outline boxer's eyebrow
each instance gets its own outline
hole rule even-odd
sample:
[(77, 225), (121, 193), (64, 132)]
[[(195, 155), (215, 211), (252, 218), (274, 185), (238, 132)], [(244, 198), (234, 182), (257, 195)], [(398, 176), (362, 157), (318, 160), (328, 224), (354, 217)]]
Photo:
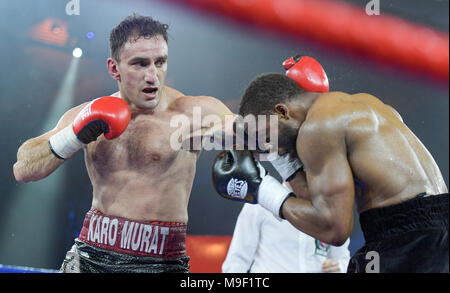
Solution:
[(131, 63), (143, 61), (149, 61), (150, 59), (146, 57), (140, 57), (136, 56), (129, 60), (129, 63)]
[[(135, 56), (129, 60), (129, 63), (132, 63), (145, 61), (147, 62), (151, 60), (151, 58), (145, 57)], [(159, 61), (165, 61), (169, 58), (168, 57), (167, 55), (162, 55), (164, 56), (159, 56), (155, 58), (155, 63)]]
[(159, 61), (161, 62), (165, 62), (168, 58), (168, 56), (166, 55), (158, 57), (157, 56), (155, 63)]

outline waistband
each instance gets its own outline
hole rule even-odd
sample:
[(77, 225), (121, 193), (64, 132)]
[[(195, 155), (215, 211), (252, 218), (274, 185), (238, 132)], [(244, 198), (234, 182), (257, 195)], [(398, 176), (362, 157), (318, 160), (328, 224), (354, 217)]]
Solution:
[(415, 231), (423, 229), (441, 229), (446, 228), (448, 231), (449, 207), (449, 194), (432, 195), (424, 197), (420, 195), (404, 202), (395, 205), (379, 208), (375, 208), (361, 213), (359, 218), (362, 231), (364, 235), (366, 242), (376, 241), (400, 234), (404, 232)]
[(149, 222), (139, 221), (113, 216), (106, 215), (95, 209), (91, 209), (86, 214), (78, 240), (93, 246), (103, 249), (138, 256), (146, 256), (168, 258), (180, 257), (186, 255), (186, 235), (187, 225), (183, 223), (173, 222), (163, 222), (155, 221)]

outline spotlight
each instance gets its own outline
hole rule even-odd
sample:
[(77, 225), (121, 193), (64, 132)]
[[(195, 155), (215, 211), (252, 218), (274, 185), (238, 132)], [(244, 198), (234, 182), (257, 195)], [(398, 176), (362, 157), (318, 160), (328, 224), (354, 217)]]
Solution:
[(75, 48), (72, 53), (74, 54), (72, 55), (76, 58), (80, 58), (81, 57), (83, 53), (81, 48)]

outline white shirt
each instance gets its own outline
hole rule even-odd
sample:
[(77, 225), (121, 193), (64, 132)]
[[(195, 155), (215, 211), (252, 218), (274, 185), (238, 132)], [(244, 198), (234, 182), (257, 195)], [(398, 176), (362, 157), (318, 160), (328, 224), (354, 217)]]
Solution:
[(317, 273), (322, 272), (322, 263), (327, 259), (332, 259), (339, 262), (341, 272), (346, 272), (350, 257), (350, 253), (348, 249), (349, 239), (342, 246), (338, 247), (325, 244), (300, 231), (285, 220), (279, 221), (268, 211), (259, 205), (245, 204), (238, 217), (229, 250), (226, 258), (222, 266), (222, 272), (227, 273)]

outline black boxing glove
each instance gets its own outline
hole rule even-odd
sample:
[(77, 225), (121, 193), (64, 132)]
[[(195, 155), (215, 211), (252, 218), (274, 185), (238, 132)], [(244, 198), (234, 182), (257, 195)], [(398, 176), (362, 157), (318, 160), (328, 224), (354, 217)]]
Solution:
[(267, 174), (267, 173), (260, 163), (256, 161), (251, 152), (247, 150), (240, 151), (234, 150), (220, 152), (214, 161), (212, 173), (213, 183), (216, 190), (222, 197), (233, 200), (254, 204), (258, 203), (263, 207), (273, 213), (276, 218), (281, 219), (280, 210), (284, 202), (288, 197), (293, 195), (291, 190), (284, 186), (273, 177)]

